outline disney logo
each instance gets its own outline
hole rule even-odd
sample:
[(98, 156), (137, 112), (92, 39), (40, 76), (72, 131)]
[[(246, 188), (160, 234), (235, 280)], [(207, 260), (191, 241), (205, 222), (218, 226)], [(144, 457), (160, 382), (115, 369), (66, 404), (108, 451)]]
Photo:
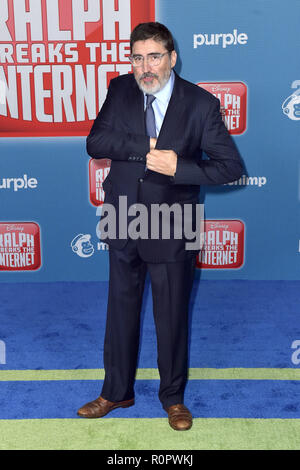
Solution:
[(215, 229), (215, 228), (219, 228), (228, 229), (229, 226), (225, 224), (217, 223), (211, 223), (210, 226), (210, 228)]
[(6, 230), (7, 232), (12, 231), (19, 231), (23, 232), (24, 230), (24, 226), (20, 226), (12, 224), (13, 225), (6, 225)]
[(229, 93), (231, 89), (232, 88), (226, 87), (228, 88), (219, 86), (215, 86), (213, 87), (212, 88), (212, 92), (216, 92), (220, 91), (219, 92), (223, 91), (227, 93)]

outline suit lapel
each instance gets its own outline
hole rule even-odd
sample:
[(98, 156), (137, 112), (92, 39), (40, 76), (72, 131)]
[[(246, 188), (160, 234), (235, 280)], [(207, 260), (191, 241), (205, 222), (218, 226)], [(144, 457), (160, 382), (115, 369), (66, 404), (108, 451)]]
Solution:
[(130, 111), (130, 120), (135, 129), (137, 134), (146, 134), (145, 126), (144, 109), (144, 96), (142, 92), (139, 88), (133, 76), (132, 75), (133, 80), (133, 84), (129, 91), (127, 95), (128, 107)]
[(174, 87), (164, 119), (158, 138), (156, 148), (161, 149), (168, 148), (172, 142), (177, 140), (180, 134), (178, 134), (180, 126), (182, 125), (182, 116), (185, 111), (184, 90), (182, 85), (182, 81), (179, 76), (175, 72), (175, 78)]

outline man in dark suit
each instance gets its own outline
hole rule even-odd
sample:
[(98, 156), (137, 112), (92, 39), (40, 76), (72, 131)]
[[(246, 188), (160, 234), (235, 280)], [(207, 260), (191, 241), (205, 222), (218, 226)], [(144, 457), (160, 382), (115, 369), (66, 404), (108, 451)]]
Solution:
[[(149, 234), (153, 225), (150, 215), (154, 205), (166, 204), (170, 209), (175, 204), (184, 211), (188, 204), (191, 208), (191, 222), (195, 232), (199, 231), (197, 216), (197, 205), (200, 185), (228, 183), (239, 178), (243, 170), (240, 157), (221, 118), (219, 101), (211, 94), (195, 85), (180, 78), (173, 70), (177, 58), (171, 33), (165, 26), (159, 23), (146, 23), (136, 26), (131, 35), (131, 60), (134, 72), (111, 80), (106, 100), (95, 121), (87, 140), (87, 151), (92, 158), (111, 158), (111, 170), (103, 185), (105, 196), (104, 208), (109, 203), (117, 212), (116, 220), (125, 215), (120, 196), (126, 196), (128, 207), (139, 209), (142, 203), (149, 215)], [(186, 250), (187, 236), (176, 237), (174, 233), (177, 224), (175, 214), (169, 213), (170, 238), (165, 238), (160, 229), (158, 236), (137, 238), (129, 233), (121, 234), (117, 224), (116, 237), (109, 235), (105, 241), (109, 244), (110, 268), (109, 291), (104, 351), (105, 378), (101, 394), (97, 399), (83, 406), (78, 412), (80, 416), (90, 418), (102, 417), (116, 407), (128, 407), (134, 405), (134, 385), (139, 344), (140, 314), (146, 271), (150, 273), (153, 301), (153, 310), (157, 337), (158, 365), (160, 380), (159, 398), (168, 415), (171, 428), (178, 430), (187, 430), (192, 426), (192, 415), (182, 402), (187, 378), (188, 346), (188, 309), (195, 267), (195, 261), (199, 246)], [(202, 150), (206, 153), (209, 159), (202, 159)], [(127, 228), (132, 220), (129, 216)]]

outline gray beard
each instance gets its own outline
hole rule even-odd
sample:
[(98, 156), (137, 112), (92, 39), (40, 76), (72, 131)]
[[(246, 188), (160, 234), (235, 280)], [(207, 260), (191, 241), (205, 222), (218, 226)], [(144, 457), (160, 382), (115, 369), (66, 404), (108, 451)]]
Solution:
[(147, 94), (153, 94), (157, 93), (164, 88), (164, 87), (167, 83), (170, 77), (171, 73), (171, 68), (168, 74), (168, 75), (163, 76), (160, 82), (158, 81), (157, 76), (158, 75), (152, 74), (156, 76), (157, 82), (155, 85), (149, 86), (148, 87), (143, 85), (141, 81), (142, 79), (145, 75), (147, 76), (147, 74), (142, 75), (143, 76), (139, 79), (135, 78), (138, 85), (141, 91)]

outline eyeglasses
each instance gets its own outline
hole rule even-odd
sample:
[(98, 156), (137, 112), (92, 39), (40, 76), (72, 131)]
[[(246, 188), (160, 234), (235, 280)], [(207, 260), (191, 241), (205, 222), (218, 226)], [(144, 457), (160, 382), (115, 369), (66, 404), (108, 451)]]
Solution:
[[(170, 52), (166, 52), (164, 53), (151, 53), (146, 56), (147, 62), (150, 66), (156, 66), (160, 65), (162, 59), (166, 54), (170, 54)], [(128, 57), (130, 61), (134, 67), (139, 67), (143, 65), (145, 57), (141, 55), (133, 55)]]

